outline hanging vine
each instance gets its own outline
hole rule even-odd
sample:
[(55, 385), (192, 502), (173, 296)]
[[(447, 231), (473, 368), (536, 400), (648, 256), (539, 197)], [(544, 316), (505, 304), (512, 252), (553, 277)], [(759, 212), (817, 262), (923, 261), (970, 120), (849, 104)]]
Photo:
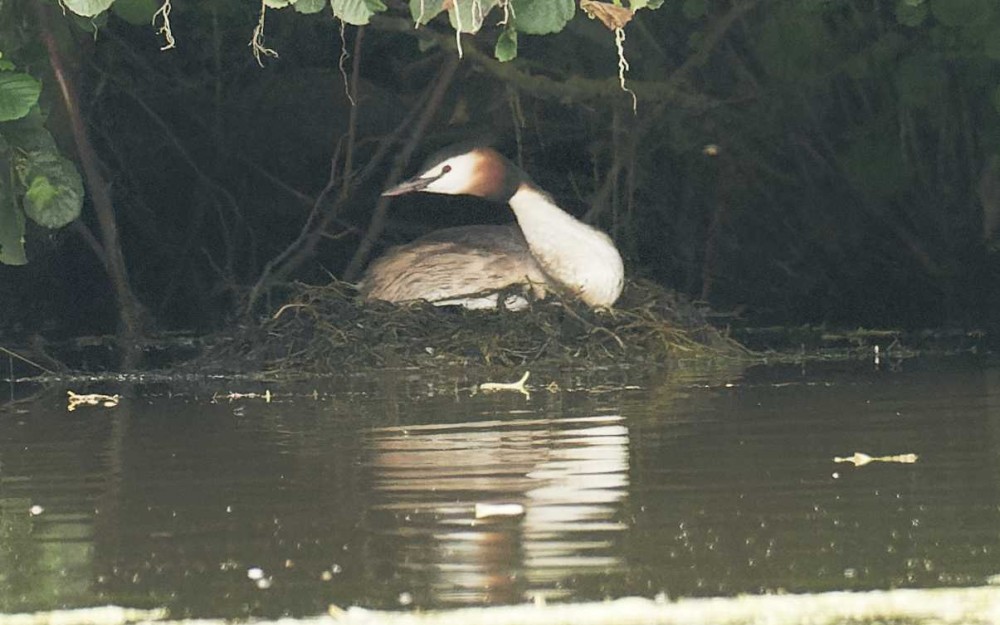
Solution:
[(159, 49), (163, 51), (176, 48), (176, 42), (172, 32), (172, 29), (169, 17), (172, 8), (170, 0), (165, 0), (160, 7), (153, 15), (151, 22), (155, 25), (157, 16), (161, 17), (162, 23), (161, 25), (156, 34), (164, 36), (165, 44)]
[(619, 5), (593, 0), (580, 0), (580, 8), (592, 19), (598, 19), (606, 27), (614, 33), (616, 49), (618, 56), (618, 76), (621, 89), (631, 96), (633, 113), (637, 112), (637, 96), (626, 84), (626, 74), (630, 67), (624, 52), (625, 33), (624, 28), (632, 19), (635, 13), (632, 8), (626, 8)]

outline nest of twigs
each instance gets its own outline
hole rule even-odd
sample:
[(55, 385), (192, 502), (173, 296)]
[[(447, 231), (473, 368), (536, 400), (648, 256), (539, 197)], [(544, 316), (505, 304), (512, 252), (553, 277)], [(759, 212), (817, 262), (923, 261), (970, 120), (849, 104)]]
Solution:
[(216, 345), (199, 364), (222, 369), (324, 373), (359, 367), (394, 367), (475, 364), (512, 366), (533, 363), (564, 365), (663, 364), (686, 358), (738, 358), (745, 354), (744, 349), (706, 321), (704, 311), (675, 293), (646, 282), (630, 283), (613, 311), (594, 311), (576, 302), (553, 297), (532, 303), (530, 310), (515, 312), (503, 310), (473, 311), (453, 307), (441, 308), (423, 302), (401, 305), (379, 302), (360, 302), (350, 285), (338, 282), (322, 286), (294, 285), (290, 299), (267, 319)]

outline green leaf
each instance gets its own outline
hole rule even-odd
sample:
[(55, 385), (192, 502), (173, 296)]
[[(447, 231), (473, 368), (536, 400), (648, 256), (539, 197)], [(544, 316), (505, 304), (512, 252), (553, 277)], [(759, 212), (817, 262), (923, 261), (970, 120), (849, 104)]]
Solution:
[(44, 126), (44, 120), (37, 105), (26, 116), (13, 121), (0, 123), (0, 135), (12, 146), (24, 152), (35, 151), (49, 151), (54, 152), (58, 151), (54, 140), (49, 132)]
[(274, 9), (280, 9), (286, 7), (295, 2), (295, 0), (263, 0), (264, 5), (269, 8)]
[(95, 36), (95, 41), (97, 34), (101, 28), (105, 27), (108, 17), (108, 12), (104, 12), (94, 16), (86, 17), (73, 14), (69, 16), (73, 25), (81, 31)]
[(501, 33), (498, 38), (495, 48), (495, 57), (502, 62), (507, 62), (513, 60), (517, 55), (517, 31), (512, 28), (506, 28)]
[(318, 13), (324, 9), (328, 4), (328, 0), (297, 0), (294, 7), (297, 12), (303, 14), (313, 14)]
[(159, 10), (161, 5), (155, 0), (116, 0), (110, 10), (120, 18), (133, 25), (147, 25), (151, 24), (155, 13)]
[(27, 263), (24, 247), (24, 237), (25, 221), (23, 213), (17, 207), (7, 188), (0, 184), (0, 263), (8, 265), (23, 265)]
[(8, 60), (4, 59), (0, 59), (0, 71), (8, 71), (16, 69), (16, 65), (12, 62)]
[(706, 0), (684, 0), (682, 7), (682, 12), (684, 16), (690, 20), (698, 19), (706, 15), (708, 9)]
[(24, 197), (24, 210), (26, 215), (41, 226), (58, 229), (79, 217), (83, 200), (83, 186), (80, 176), (73, 163), (56, 152), (44, 152), (31, 152), (16, 158), (19, 178), (27, 190)]
[(443, 0), (410, 0), (410, 7), (411, 15), (415, 24), (424, 25), (428, 23), (435, 17), (443, 11)]
[(9, 121), (25, 117), (37, 102), (41, 91), (41, 83), (28, 74), (13, 72), (1, 72), (0, 77), (0, 121)]
[(331, 5), (335, 16), (340, 19), (349, 24), (359, 26), (368, 24), (372, 15), (386, 10), (386, 6), (379, 0), (331, 0)]
[(576, 9), (575, 0), (509, 0), (515, 17), (515, 24), (518, 31), (528, 34), (539, 35), (555, 33), (561, 31), (574, 16)]
[(112, 5), (115, 0), (63, 0), (62, 4), (72, 12), (83, 17), (93, 17), (105, 11)]
[(464, 33), (476, 34), (482, 26), (486, 17), (494, 7), (498, 4), (498, 0), (451, 0), (451, 7), (448, 11), (449, 20), (453, 28)]

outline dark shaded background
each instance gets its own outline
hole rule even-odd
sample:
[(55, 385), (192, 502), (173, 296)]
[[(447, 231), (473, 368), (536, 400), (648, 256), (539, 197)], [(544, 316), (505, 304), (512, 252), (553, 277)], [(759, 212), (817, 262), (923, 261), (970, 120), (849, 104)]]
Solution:
[[(614, 35), (581, 13), (559, 35), (520, 38), (520, 58), (498, 69), (489, 58), (497, 32), (490, 26), (464, 42), (466, 52), (406, 172), (413, 173), (422, 158), (444, 145), (470, 138), (488, 139), (517, 161), (568, 210), (611, 232), (626, 257), (629, 273), (676, 289), (749, 323), (817, 323), (914, 328), (943, 326), (992, 327), (997, 322), (996, 228), (1000, 205), (998, 86), (1000, 79), (1000, 6), (996, 0), (854, 1), (749, 0), (700, 4), (668, 0), (658, 11), (642, 11), (627, 29), (626, 51), (639, 110), (617, 87)], [(177, 0), (171, 18), (179, 47), (163, 53), (155, 30), (110, 17), (93, 37), (82, 20), (64, 18), (59, 35), (74, 63), (90, 130), (111, 183), (132, 285), (159, 329), (222, 329), (245, 313), (246, 294), (265, 266), (296, 237), (330, 175), (331, 157), (347, 135), (351, 110), (340, 69), (341, 27), (327, 13), (305, 17), (287, 9), (267, 13), (267, 44), (281, 54), (258, 68), (247, 46), (258, 13), (252, 2)], [(57, 231), (29, 229), (27, 267), (0, 267), (0, 335), (39, 332), (60, 335), (113, 332), (116, 302), (100, 263), (82, 242), (79, 227), (95, 227), (89, 205), (80, 224)], [(413, 124), (401, 125), (455, 54), (447, 45), (454, 36), (441, 18), (422, 30), (398, 27), (409, 15), (401, 3), (390, 3), (390, 12), (365, 29), (360, 50), (354, 154), (356, 172), (387, 142), (397, 155)], [(386, 158), (343, 204), (314, 255), (289, 277), (314, 284), (342, 276), (365, 231), (392, 160)], [(395, 201), (375, 252), (444, 225), (510, 221), (509, 210), (466, 198), (410, 197)], [(46, 81), (51, 130), (73, 155), (64, 113)], [(496, 72), (549, 77), (553, 87), (501, 79)], [(250, 314), (281, 304), (282, 288), (274, 288)], [(26, 58), (18, 62), (44, 80), (45, 64)], [(353, 51), (357, 28), (346, 27), (344, 46)], [(318, 206), (328, 209), (340, 186)]]

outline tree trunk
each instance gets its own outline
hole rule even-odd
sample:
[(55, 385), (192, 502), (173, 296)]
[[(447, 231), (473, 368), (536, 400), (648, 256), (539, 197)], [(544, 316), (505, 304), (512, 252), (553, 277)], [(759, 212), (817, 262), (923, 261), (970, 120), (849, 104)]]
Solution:
[(98, 157), (91, 142), (85, 121), (80, 110), (76, 89), (52, 30), (49, 13), (52, 9), (40, 0), (34, 2), (41, 37), (49, 56), (49, 60), (68, 116), (79, 160), (95, 211), (101, 233), (102, 260), (115, 292), (119, 316), (119, 331), (122, 336), (126, 362), (131, 360), (128, 356), (129, 346), (143, 334), (142, 307), (130, 288), (125, 262), (121, 249), (109, 184), (101, 172)]

